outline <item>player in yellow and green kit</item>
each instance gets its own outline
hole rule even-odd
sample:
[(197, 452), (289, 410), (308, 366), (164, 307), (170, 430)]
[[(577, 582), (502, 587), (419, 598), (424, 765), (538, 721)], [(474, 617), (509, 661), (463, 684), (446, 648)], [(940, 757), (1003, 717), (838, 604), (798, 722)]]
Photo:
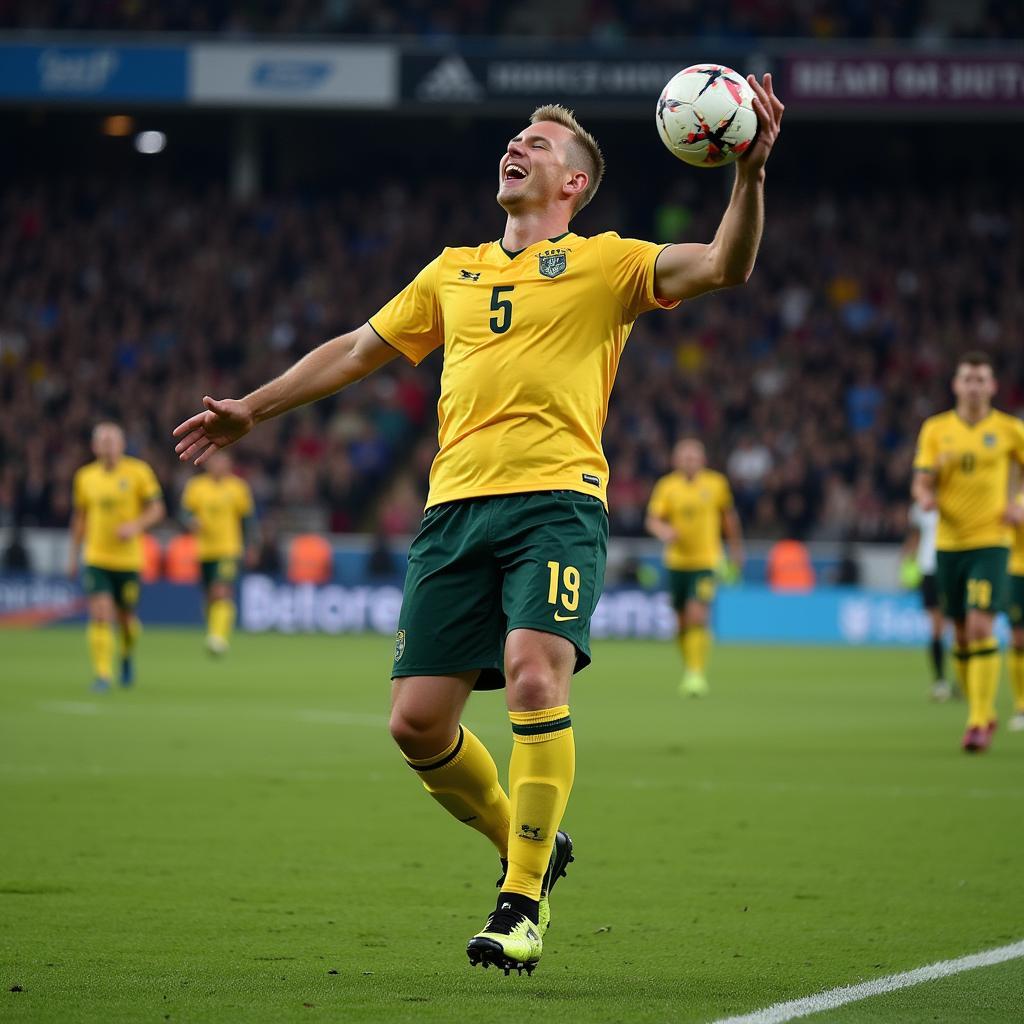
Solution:
[(231, 457), (219, 451), (206, 462), (206, 472), (189, 480), (182, 497), (182, 510), (188, 527), (195, 533), (204, 592), (207, 627), (206, 645), (211, 654), (222, 655), (227, 652), (236, 615), (235, 588), (253, 512), (253, 501), (249, 485), (232, 471)]
[(706, 468), (706, 453), (703, 443), (693, 438), (679, 441), (673, 451), (673, 471), (657, 481), (649, 502), (645, 524), (648, 531), (665, 544), (664, 562), (668, 571), (671, 600), (678, 619), (678, 640), (685, 670), (680, 689), (684, 696), (701, 696), (707, 693), (706, 669), (711, 643), (709, 624), (710, 608), (715, 595), (717, 573), (722, 563), (722, 537), (728, 542), (732, 572), (742, 570), (744, 557), (742, 532), (727, 479), (720, 473)]
[(1010, 677), (1014, 695), (1014, 714), (1009, 724), (1010, 731), (1024, 731), (1024, 523), (1019, 520), (1024, 517), (1024, 495), (1018, 494), (1015, 503), (1020, 512), (1012, 514), (1018, 521), (1014, 523), (1014, 537), (1009, 560), (1009, 595), (1007, 611), (1011, 629), (1011, 650), (1009, 656)]
[(93, 430), (92, 445), (96, 460), (77, 470), (73, 482), (69, 576), (77, 577), (82, 559), (82, 579), (87, 598), (88, 623), (87, 634), (96, 693), (110, 690), (114, 663), (114, 621), (120, 626), (121, 648), (120, 685), (129, 687), (134, 681), (133, 653), (140, 626), (136, 614), (143, 554), (141, 535), (161, 520), (165, 513), (160, 486), (149, 464), (124, 454), (125, 437), (119, 425), (102, 421)]
[(962, 746), (966, 752), (986, 751), (996, 726), (995, 702), (1000, 670), (999, 645), (994, 633), (995, 615), (1004, 608), (1007, 586), (1007, 566), (1012, 524), (1024, 521), (1024, 509), (1010, 498), (1011, 464), (1024, 465), (1024, 422), (991, 407), (997, 385), (991, 361), (985, 353), (971, 352), (960, 358), (952, 384), (956, 399), (955, 409), (928, 418), (921, 428), (914, 465), (913, 497), (925, 512), (938, 508), (937, 557), (937, 580), (942, 613), (954, 622), (956, 641), (954, 660), (968, 699), (969, 715)]
[[(501, 240), (444, 250), (362, 328), (324, 344), (279, 377), (241, 400), (204, 399), (205, 409), (176, 427), (179, 458), (200, 462), (262, 421), (355, 382), (400, 355), (415, 363), (443, 347), (437, 454), (421, 530), (412, 544), (392, 668), (391, 732), (408, 764), (443, 810), (490, 839), (504, 865), (496, 907), (466, 948), (471, 963), (531, 971), (541, 957), (551, 887), (571, 859), (569, 836), (559, 828), (575, 773), (575, 744), (569, 705), (571, 676), (590, 662), (589, 622), (602, 587), (608, 525), (605, 504), (608, 470), (600, 439), (619, 359), (637, 316), (720, 287), (744, 282), (752, 270), (762, 230), (764, 165), (779, 130), (782, 109), (766, 76), (763, 86), (751, 77), (760, 129), (757, 142), (737, 164), (733, 194), (713, 242), (661, 246), (607, 232), (585, 237), (568, 230), (571, 218), (594, 196), (604, 169), (599, 146), (563, 106), (540, 107), (509, 143), (498, 165), (498, 201), (508, 215)], [(459, 720), (473, 689), (505, 686), (513, 744), (506, 792), (489, 751)], [(422, 931), (423, 956), (436, 956), (434, 933), (428, 921)]]

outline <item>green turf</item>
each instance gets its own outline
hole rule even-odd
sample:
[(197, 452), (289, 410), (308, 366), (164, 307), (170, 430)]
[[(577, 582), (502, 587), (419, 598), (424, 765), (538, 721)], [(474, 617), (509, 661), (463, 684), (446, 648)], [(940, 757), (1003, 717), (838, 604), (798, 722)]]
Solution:
[[(83, 636), (75, 629), (0, 635), (0, 1020), (132, 1022), (444, 1021), (701, 1022), (1023, 939), (1024, 736), (1000, 732), (989, 755), (970, 759), (959, 752), (963, 707), (929, 705), (922, 652), (731, 648), (716, 652), (710, 698), (685, 703), (674, 692), (678, 669), (672, 645), (603, 643), (575, 689), (578, 777), (567, 821), (580, 855), (553, 899), (554, 921), (539, 970), (529, 979), (469, 969), (462, 949), (491, 906), (497, 862), (483, 839), (444, 817), (397, 757), (384, 730), (390, 643), (380, 638), (241, 637), (225, 662), (206, 661), (197, 633), (150, 631), (143, 637), (137, 689), (96, 698), (88, 693)], [(812, 1021), (1020, 1021), (1024, 960), (867, 1001)], [(468, 721), (504, 763), (510, 743), (500, 695), (483, 694), (472, 701)]]

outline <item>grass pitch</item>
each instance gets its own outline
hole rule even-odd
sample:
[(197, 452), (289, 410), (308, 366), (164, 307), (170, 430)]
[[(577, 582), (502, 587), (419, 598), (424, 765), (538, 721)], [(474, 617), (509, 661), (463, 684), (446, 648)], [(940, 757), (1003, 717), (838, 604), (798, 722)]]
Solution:
[[(136, 689), (91, 696), (81, 630), (0, 633), (0, 1019), (23, 1022), (440, 1022), (445, 1021), (701, 1022), (1023, 939), (1024, 735), (999, 734), (989, 755), (970, 759), (959, 752), (963, 707), (929, 705), (923, 654), (913, 651), (731, 648), (715, 652), (710, 698), (684, 702), (674, 692), (679, 670), (671, 644), (598, 643), (593, 667), (577, 679), (572, 706), (578, 749), (577, 781), (567, 820), (579, 856), (553, 897), (553, 922), (541, 965), (531, 979), (468, 968), (463, 945), (491, 909), (498, 863), (483, 838), (443, 816), (393, 750), (385, 730), (390, 643), (380, 638), (241, 636), (225, 662), (207, 661), (195, 632), (150, 630), (142, 639)], [(810, 1019), (839, 1022), (1019, 1021), (1024, 1013), (1024, 960), (873, 999)], [(511, 742), (500, 694), (475, 696), (467, 720), (504, 764)]]

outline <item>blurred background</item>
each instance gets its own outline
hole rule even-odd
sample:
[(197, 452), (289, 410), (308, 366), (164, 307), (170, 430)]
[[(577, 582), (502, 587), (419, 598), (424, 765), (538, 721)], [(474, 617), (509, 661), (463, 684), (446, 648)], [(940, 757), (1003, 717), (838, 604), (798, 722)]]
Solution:
[[(565, 102), (603, 143), (609, 171), (598, 197), (572, 227), (582, 235), (607, 230), (658, 241), (711, 239), (733, 176), (678, 164), (658, 141), (652, 118), (659, 89), (681, 67), (706, 60), (773, 75), (787, 108), (784, 134), (769, 166), (767, 230), (751, 283), (638, 322), (625, 352), (605, 431), (613, 548), (598, 635), (670, 635), (672, 622), (660, 593), (659, 545), (643, 535), (644, 506), (678, 436), (697, 434), (731, 482), (751, 551), (743, 583), (719, 603), (722, 638), (759, 639), (802, 627), (791, 639), (917, 643), (927, 631), (915, 597), (899, 593), (899, 544), (906, 534), (911, 458), (920, 420), (950, 404), (948, 383), (957, 353), (979, 347), (995, 356), (1003, 410), (1024, 410), (1024, 203), (1020, 191), (1024, 151), (1017, 141), (1024, 115), (1024, 7), (983, 0), (747, 0), (716, 8), (692, 2), (441, 3), (346, 0), (188, 3), (0, 1), (0, 356), (0, 615), (74, 606), (75, 587), (56, 578), (65, 564), (71, 476), (89, 458), (89, 430), (100, 417), (123, 423), (130, 451), (157, 469), (171, 516), (153, 538), (144, 619), (198, 622), (194, 589), (181, 600), (163, 562), (189, 469), (176, 463), (169, 432), (209, 394), (235, 397), (273, 376), (319, 342), (363, 323), (444, 246), (499, 238), (505, 218), (495, 202), (497, 160), (537, 103)], [(359, 387), (259, 429), (235, 450), (236, 469), (253, 487), (261, 533), (242, 592), (242, 624), (251, 629), (389, 629), (406, 546), (420, 519), (435, 441), (439, 352), (417, 369), (396, 361)], [(773, 543), (788, 538), (807, 545), (817, 598), (799, 624), (761, 600)], [(289, 561), (295, 537), (325, 537), (330, 553), (310, 579), (299, 579)], [(288, 583), (334, 588), (304, 610)]]

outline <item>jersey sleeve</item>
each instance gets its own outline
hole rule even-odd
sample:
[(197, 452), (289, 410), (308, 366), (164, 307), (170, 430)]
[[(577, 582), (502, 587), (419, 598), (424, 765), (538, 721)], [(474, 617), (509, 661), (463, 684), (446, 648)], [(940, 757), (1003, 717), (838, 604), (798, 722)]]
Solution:
[(197, 489), (197, 477), (192, 477), (187, 482), (181, 497), (181, 508), (187, 512), (194, 515), (198, 510)]
[(88, 502), (86, 491), (83, 469), (78, 469), (73, 476), (72, 489), (72, 505), (75, 510), (85, 510)]
[(1014, 418), (1011, 445), (1011, 451), (1014, 458), (1018, 464), (1024, 466), (1024, 421)]
[(719, 477), (720, 488), (719, 499), (720, 511), (725, 512), (733, 508), (734, 504), (734, 498), (727, 478), (724, 474)]
[(143, 504), (162, 499), (162, 490), (154, 472), (148, 464), (140, 462), (138, 466), (137, 481), (136, 486), (139, 499)]
[(672, 309), (679, 305), (679, 300), (661, 300), (654, 293), (655, 265), (658, 257), (666, 246), (641, 240), (620, 238), (615, 232), (609, 232), (601, 237), (600, 254), (603, 273), (609, 286), (630, 319), (634, 319), (643, 312), (656, 309)]
[(437, 293), (437, 278), (442, 257), (438, 256), (418, 273), (411, 283), (368, 320), (371, 328), (385, 341), (416, 365), (444, 341), (443, 318)]
[(935, 432), (930, 421), (926, 421), (922, 427), (918, 439), (913, 468), (917, 470), (929, 472), (936, 472), (938, 468), (938, 454), (935, 441)]
[(664, 478), (657, 482), (650, 497), (647, 510), (648, 514), (658, 519), (666, 520), (670, 518), (671, 512), (671, 506)]

